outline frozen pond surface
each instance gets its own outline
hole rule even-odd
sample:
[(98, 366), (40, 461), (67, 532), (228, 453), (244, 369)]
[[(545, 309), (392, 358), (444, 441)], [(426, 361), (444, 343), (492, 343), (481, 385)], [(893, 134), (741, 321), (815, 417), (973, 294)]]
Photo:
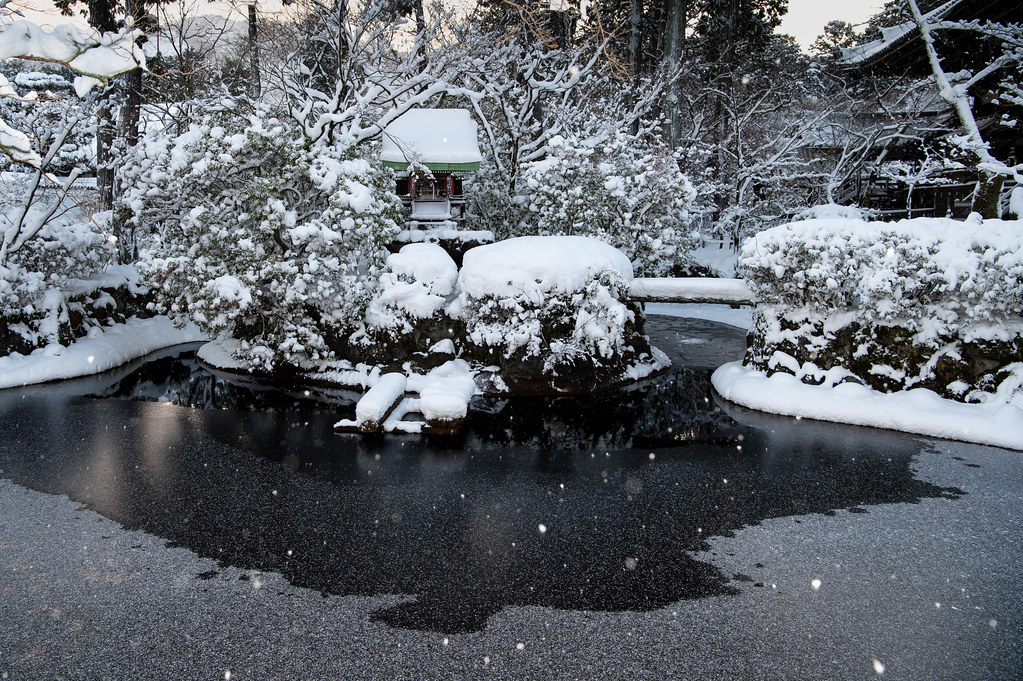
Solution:
[[(742, 331), (707, 322), (652, 317), (651, 336), (675, 361), (693, 366), (636, 389), (575, 400), (475, 404), (469, 431), (458, 440), (332, 435), (330, 427), (345, 407), (328, 407), (318, 395), (254, 396), (174, 360), (151, 365), (148, 374), (0, 392), (0, 622), (0, 672), (12, 678), (240, 678), (833, 679), (892, 678), (1018, 679), (1023, 675), (1023, 526), (1023, 470), (1018, 453), (954, 443), (930, 443), (899, 434), (753, 414), (714, 403), (705, 369), (741, 354)], [(218, 408), (75, 396), (74, 392), (158, 398)], [(242, 412), (232, 407), (254, 400), (273, 412)]]

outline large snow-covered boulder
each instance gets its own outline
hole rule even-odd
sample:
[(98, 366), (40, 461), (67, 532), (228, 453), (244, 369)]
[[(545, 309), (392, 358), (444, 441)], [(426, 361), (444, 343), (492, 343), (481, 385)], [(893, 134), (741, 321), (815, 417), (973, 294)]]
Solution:
[(641, 317), (627, 299), (633, 274), (630, 260), (620, 251), (597, 239), (575, 236), (521, 237), (472, 249), (466, 253), (459, 276), (461, 316), (465, 324), (465, 350), (473, 359), (498, 366), (504, 381), (514, 390), (583, 390), (635, 376), (636, 368), (659, 366), (642, 334)]
[[(386, 270), (379, 278), (379, 287), (366, 312), (368, 358), (386, 363), (404, 361), (419, 355), (419, 360), (424, 360), (439, 342), (453, 339), (461, 330), (461, 323), (449, 314), (448, 308), (457, 298), (458, 267), (448, 253), (439, 245), (428, 243), (415, 243), (406, 245), (386, 258)], [(441, 353), (444, 362), (452, 357), (451, 353)]]

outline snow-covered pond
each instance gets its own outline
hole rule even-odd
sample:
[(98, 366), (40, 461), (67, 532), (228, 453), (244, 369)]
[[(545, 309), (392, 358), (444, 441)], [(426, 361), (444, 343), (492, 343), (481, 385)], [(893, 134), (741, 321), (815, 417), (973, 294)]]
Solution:
[(236, 385), (198, 370), (192, 360), (167, 356), (146, 367), (73, 382), (0, 391), (0, 575), (0, 670), (14, 677), (128, 678), (143, 658), (148, 678), (458, 678), (462, 679), (801, 678), (859, 679), (885, 672), (900, 678), (1018, 678), (1019, 570), (1022, 469), (1016, 452), (954, 443), (929, 442), (898, 433), (753, 413), (716, 403), (708, 388), (709, 369), (742, 349), (744, 331), (699, 320), (660, 318), (648, 330), (682, 369), (626, 390), (590, 397), (476, 404), (460, 438), (334, 436), (331, 426), (357, 396)]
[(84, 384), (94, 399), (74, 396), (76, 383), (1, 393), (0, 418), (7, 435), (0, 451), (2, 474), (19, 484), (66, 496), (128, 527), (139, 528), (233, 567), (282, 573), (292, 584), (336, 595), (390, 594), (417, 597), (374, 612), (373, 619), (401, 627), (450, 633), (482, 630), (490, 617), (512, 605), (540, 605), (572, 610), (651, 610), (683, 599), (735, 593), (734, 579), (706, 560), (707, 541), (766, 519), (957, 495), (956, 490), (916, 480), (910, 464), (920, 445), (901, 435), (822, 425), (778, 431), (750, 425), (714, 400), (707, 375), (716, 357), (700, 361), (700, 341), (721, 348), (741, 348), (742, 330), (697, 321), (661, 320), (659, 342), (694, 365), (622, 390), (582, 397), (474, 402), (465, 432), (457, 438), (334, 436), (330, 425), (353, 408), (357, 396), (300, 389), (282, 391), (231, 382), (201, 369), (190, 352), (156, 359), (125, 375)]

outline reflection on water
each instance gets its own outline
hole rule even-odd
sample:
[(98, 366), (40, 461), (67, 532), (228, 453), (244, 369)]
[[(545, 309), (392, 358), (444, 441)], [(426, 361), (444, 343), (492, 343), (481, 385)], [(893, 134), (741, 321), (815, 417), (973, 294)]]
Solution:
[[(710, 394), (707, 370), (679, 370), (641, 386), (584, 398), (475, 402), (465, 433), (456, 438), (334, 435), (332, 424), (352, 411), (352, 396), (269, 390), (234, 383), (201, 370), (188, 355), (161, 359), (139, 371), (97, 382), (0, 393), (0, 475), (38, 490), (65, 495), (130, 528), (142, 529), (230, 566), (282, 573), (291, 583), (337, 595), (397, 594), (405, 599), (374, 614), (374, 619), (396, 626), (451, 632), (478, 630), (507, 605), (536, 605), (569, 609), (650, 610), (684, 599), (734, 592), (737, 579), (700, 558), (708, 539), (772, 518), (959, 494), (915, 479), (909, 465), (919, 445), (900, 434), (723, 411)], [(130, 399), (87, 399), (82, 393)]]

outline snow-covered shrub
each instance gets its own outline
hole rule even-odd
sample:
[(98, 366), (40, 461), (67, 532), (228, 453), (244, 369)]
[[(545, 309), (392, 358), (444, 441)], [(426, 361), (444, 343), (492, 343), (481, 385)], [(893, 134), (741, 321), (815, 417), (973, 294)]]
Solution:
[(454, 338), (461, 328), (460, 322), (449, 315), (448, 308), (457, 296), (458, 268), (448, 253), (440, 245), (427, 243), (406, 244), (398, 253), (387, 256), (387, 271), (380, 276), (380, 286), (366, 313), (367, 329), (371, 340), (386, 348), (391, 360), (404, 360), (414, 352), (425, 352), (441, 340)]
[(839, 366), (877, 389), (928, 387), (948, 397), (984, 399), (976, 390), (993, 390), (1001, 370), (1023, 358), (1023, 229), (1018, 222), (972, 219), (965, 223), (946, 219), (924, 218), (889, 223), (835, 218), (806, 220), (767, 230), (744, 242), (739, 264), (758, 300), (748, 361), (759, 369), (807, 374), (808, 379)]
[[(71, 339), (85, 334), (109, 315), (114, 304), (108, 293), (99, 293), (97, 287), (83, 286), (82, 279), (110, 264), (115, 254), (113, 246), (94, 222), (78, 222), (64, 217), (44, 224), (36, 235), (17, 249), (10, 252), (0, 267), (0, 349), (5, 354), (14, 351), (24, 353), (51, 344), (67, 344)], [(7, 177), (5, 186), (27, 176)], [(6, 213), (0, 217), (0, 223), (10, 222)]]
[(638, 329), (639, 320), (634, 310), (625, 302), (632, 277), (632, 265), (623, 253), (596, 239), (576, 236), (520, 237), (468, 250), (458, 279), (461, 293), (458, 301), (465, 326), (465, 349), (475, 360), (500, 366), (502, 376), (510, 382), (550, 381), (560, 379), (576, 385), (609, 381), (637, 362), (650, 359), (649, 348)]
[(141, 242), (139, 269), (157, 292), (156, 308), (183, 322), (190, 318), (212, 336), (238, 339), (238, 358), (251, 367), (265, 369), (330, 358), (346, 347), (349, 335), (361, 324), (384, 263), (387, 245), (398, 231), (401, 204), (393, 192), (392, 173), (355, 147), (309, 145), (296, 125), (257, 113), (244, 115), (231, 109), (209, 115), (179, 136), (149, 135), (141, 142), (121, 178), (127, 189), (122, 202)]
[(485, 154), (480, 169), (465, 180), (465, 192), (467, 213), (466, 225), (469, 230), (484, 230), (492, 232), (498, 240), (535, 233), (529, 226), (526, 220), (528, 209), (525, 205), (525, 196), (516, 196), (509, 186), (510, 179), (496, 167), (492, 159)]
[[(74, 94), (72, 72), (64, 66), (18, 60), (0, 62), (0, 74), (7, 78), (16, 96), (0, 97), (0, 118), (15, 129), (26, 134), (34, 151), (45, 157), (52, 140), (70, 129), (44, 169), (49, 172), (67, 176), (75, 167), (90, 170), (94, 162), (94, 135), (88, 123), (92, 107)], [(32, 169), (26, 165), (12, 162), (9, 157), (0, 154), (0, 169), (27, 173)]]
[(692, 263), (689, 254), (695, 245), (688, 208), (695, 197), (695, 191), (670, 154), (650, 149), (631, 136), (619, 134), (602, 143), (557, 137), (549, 141), (550, 153), (547, 158), (527, 164), (524, 169), (528, 206), (537, 233), (593, 236), (625, 252), (641, 276), (660, 276), (684, 273)]

